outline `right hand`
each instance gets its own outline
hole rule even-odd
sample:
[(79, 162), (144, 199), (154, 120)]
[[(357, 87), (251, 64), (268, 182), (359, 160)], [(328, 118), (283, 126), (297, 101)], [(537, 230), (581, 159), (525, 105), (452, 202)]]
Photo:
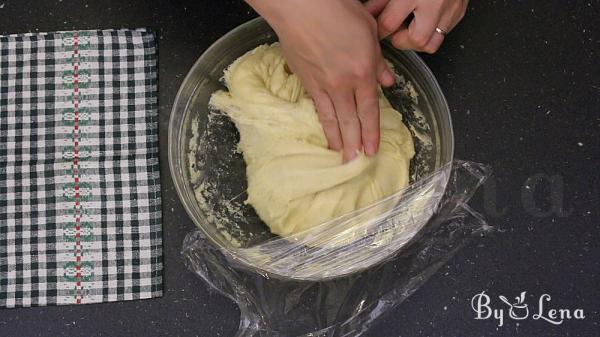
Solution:
[[(407, 49), (432, 53), (436, 52), (444, 40), (445, 34), (437, 33), (436, 28), (449, 33), (464, 16), (468, 5), (468, 0), (369, 0), (365, 5), (366, 9), (373, 15), (377, 17), (380, 38), (385, 38), (389, 36), (390, 41), (397, 49)], [(407, 20), (411, 14), (412, 18)]]
[(335, 0), (247, 0), (250, 5), (267, 20), (279, 37), (283, 52), (290, 68), (301, 80), (308, 93), (313, 99), (330, 148), (337, 151), (342, 150), (344, 163), (350, 161), (362, 150), (371, 157), (378, 151), (380, 138), (378, 95), (378, 84), (388, 86), (394, 84), (394, 76), (382, 56), (379, 44), (377, 24), (375, 20), (359, 1)]

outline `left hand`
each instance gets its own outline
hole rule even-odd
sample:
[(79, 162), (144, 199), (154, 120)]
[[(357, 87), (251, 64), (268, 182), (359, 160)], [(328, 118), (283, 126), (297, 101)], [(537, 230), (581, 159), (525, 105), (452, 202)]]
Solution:
[[(388, 37), (393, 45), (399, 49), (407, 49), (432, 53), (438, 50), (444, 39), (444, 35), (452, 30), (464, 16), (468, 5), (468, 0), (369, 0), (365, 5), (367, 10), (377, 18), (379, 35), (380, 39)], [(407, 25), (405, 21), (411, 14), (415, 15)], [(442, 31), (436, 31), (437, 27)]]

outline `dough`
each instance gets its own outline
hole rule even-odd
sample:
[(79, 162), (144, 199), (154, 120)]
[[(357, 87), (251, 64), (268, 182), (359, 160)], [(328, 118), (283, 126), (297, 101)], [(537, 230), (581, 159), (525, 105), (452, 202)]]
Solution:
[(361, 154), (353, 161), (343, 164), (341, 153), (330, 150), (312, 101), (303, 88), (298, 77), (288, 71), (278, 43), (270, 45), (262, 45), (239, 58), (225, 71), (224, 78), (228, 91), (218, 91), (212, 95), (210, 104), (228, 115), (234, 122), (240, 133), (239, 148), (242, 152), (247, 165), (248, 195), (247, 203), (253, 206), (262, 220), (268, 225), (273, 233), (283, 236), (289, 236), (311, 228), (341, 215), (369, 205), (407, 186), (409, 182), (409, 163), (414, 154), (414, 148), (410, 132), (404, 124), (400, 113), (393, 109), (381, 92), (379, 100), (381, 115), (381, 142), (378, 154), (372, 158)]

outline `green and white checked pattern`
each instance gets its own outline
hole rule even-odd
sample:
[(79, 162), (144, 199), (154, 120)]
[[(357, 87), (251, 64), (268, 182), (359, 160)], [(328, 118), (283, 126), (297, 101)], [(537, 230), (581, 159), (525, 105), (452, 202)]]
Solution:
[(146, 30), (110, 30), (0, 36), (0, 306), (11, 307), (42, 305), (92, 303), (155, 297), (162, 294), (161, 214), (158, 153), (156, 49), (154, 35)]

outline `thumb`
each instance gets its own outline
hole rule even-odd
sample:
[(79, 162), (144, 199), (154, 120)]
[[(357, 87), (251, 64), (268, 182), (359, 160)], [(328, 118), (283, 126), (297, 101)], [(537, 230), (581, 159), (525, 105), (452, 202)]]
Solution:
[(387, 63), (383, 56), (380, 56), (379, 59), (377, 69), (377, 79), (379, 83), (380, 84), (385, 87), (387, 87), (392, 86), (395, 82), (395, 78), (394, 74)]

